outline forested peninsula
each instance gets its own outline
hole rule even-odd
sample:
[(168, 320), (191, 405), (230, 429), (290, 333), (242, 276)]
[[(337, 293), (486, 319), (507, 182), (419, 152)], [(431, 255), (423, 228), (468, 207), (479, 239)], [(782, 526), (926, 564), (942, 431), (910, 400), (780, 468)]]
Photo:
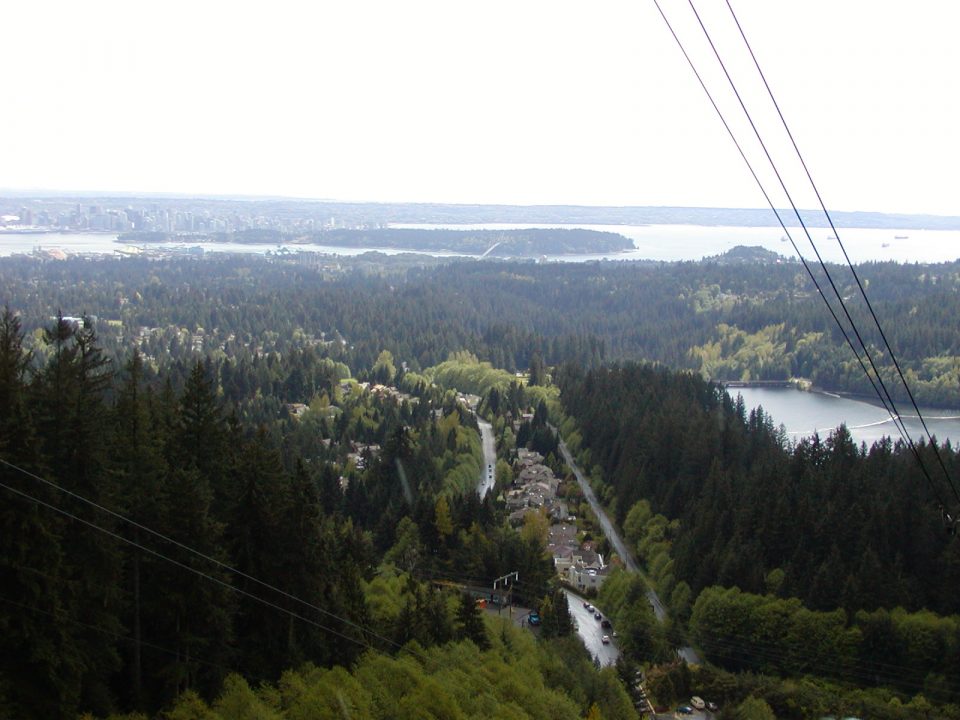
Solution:
[(618, 233), (577, 228), (546, 228), (483, 230), (393, 228), (371, 228), (367, 229), (331, 229), (309, 233), (287, 233), (276, 230), (247, 230), (227, 233), (189, 234), (154, 232), (132, 232), (119, 235), (118, 243), (144, 243), (177, 241), (200, 242), (269, 243), (294, 246), (308, 244), (336, 247), (394, 249), (416, 252), (440, 252), (497, 257), (538, 257), (544, 255), (605, 254), (632, 249), (633, 241)]

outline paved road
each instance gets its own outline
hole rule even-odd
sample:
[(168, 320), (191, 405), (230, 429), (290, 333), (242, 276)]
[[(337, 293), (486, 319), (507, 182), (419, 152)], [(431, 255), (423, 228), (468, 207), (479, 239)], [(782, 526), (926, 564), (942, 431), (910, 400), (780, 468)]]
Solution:
[(477, 418), (481, 436), (484, 461), (478, 485), (478, 493), (481, 500), (485, 498), (486, 494), (493, 489), (495, 482), (495, 474), (496, 458), (495, 441), (491, 424), (478, 417)]
[(611, 638), (610, 644), (602, 644), (602, 636), (612, 634), (612, 629), (603, 629), (600, 621), (595, 619), (593, 611), (588, 611), (583, 605), (585, 599), (571, 591), (564, 589), (566, 595), (571, 615), (577, 624), (577, 632), (588, 651), (593, 657), (598, 659), (602, 666), (614, 665), (620, 652), (616, 646), (616, 640)]
[[(564, 441), (559, 438), (559, 447), (564, 459), (575, 475), (582, 490), (597, 518), (605, 535), (620, 557), (629, 571), (640, 572), (639, 567), (630, 551), (619, 535), (572, 456)], [(652, 588), (648, 588), (647, 597), (658, 620), (662, 622), (666, 619), (666, 611), (660, 599)], [(694, 649), (688, 646), (677, 648), (678, 655), (691, 664), (700, 664), (700, 659)]]
[(640, 572), (639, 568), (631, 553), (615, 529), (596, 497), (591, 487), (576, 464), (564, 441), (560, 438), (559, 445), (562, 454), (568, 466), (572, 469), (585, 496), (590, 504), (600, 523), (602, 530), (623, 561), (627, 569), (633, 572)]

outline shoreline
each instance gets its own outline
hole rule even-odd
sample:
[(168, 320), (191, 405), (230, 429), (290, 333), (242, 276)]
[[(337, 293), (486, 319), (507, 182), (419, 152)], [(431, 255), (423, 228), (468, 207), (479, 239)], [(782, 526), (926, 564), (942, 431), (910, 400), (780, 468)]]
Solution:
[[(887, 410), (876, 396), (842, 390), (828, 389), (816, 386), (809, 380), (801, 378), (794, 378), (789, 380), (771, 381), (712, 381), (727, 390), (740, 388), (761, 389), (786, 389), (793, 388), (799, 391), (840, 399), (861, 402), (881, 410)], [(920, 407), (926, 410), (941, 410), (950, 412), (950, 416), (944, 416), (951, 419), (955, 416), (960, 417), (960, 408), (951, 405), (925, 404)], [(901, 411), (900, 416), (909, 419), (913, 419), (917, 417), (913, 410), (913, 404), (908, 400), (895, 400)], [(929, 416), (925, 412), (926, 419), (937, 419)]]

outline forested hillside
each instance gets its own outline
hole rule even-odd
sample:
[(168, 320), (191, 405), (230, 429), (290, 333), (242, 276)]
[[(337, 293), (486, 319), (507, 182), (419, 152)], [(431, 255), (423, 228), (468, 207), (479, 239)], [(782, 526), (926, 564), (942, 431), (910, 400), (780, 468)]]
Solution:
[[(672, 614), (671, 624), (656, 627), (640, 578), (615, 575), (598, 599), (623, 633), (621, 680), (646, 665), (661, 698), (675, 702), (703, 687), (734, 706), (759, 695), (784, 718), (816, 717), (848, 707), (879, 707), (898, 720), (929, 701), (956, 702), (960, 681), (960, 541), (944, 532), (937, 500), (949, 494), (939, 474), (928, 484), (905, 448), (887, 443), (858, 449), (845, 431), (790, 446), (761, 411), (749, 413), (701, 376), (804, 376), (837, 389), (859, 389), (859, 381), (796, 266), (785, 264), (560, 265), (491, 261), (420, 266), (408, 258), (341, 261), (224, 256), (202, 259), (5, 260), (0, 268), (0, 455), (0, 514), (0, 708), (17, 718), (177, 708), (184, 717), (239, 714), (234, 703), (279, 717), (328, 702), (330, 683), (338, 683), (355, 712), (386, 716), (404, 695), (392, 682), (371, 691), (370, 673), (405, 678), (443, 714), (541, 716), (635, 716), (613, 671), (595, 672), (582, 650), (562, 639), (531, 640), (480, 616), (472, 598), (440, 589), (520, 573), (515, 598), (549, 617), (561, 605), (545, 543), (546, 521), (511, 527), (499, 491), (511, 480), (514, 443), (540, 450), (552, 471), (565, 475), (548, 419), (561, 425)], [(864, 266), (878, 308), (924, 401), (949, 403), (960, 397), (954, 371), (957, 266)], [(472, 488), (482, 464), (476, 417), (453, 390), (474, 393), (497, 438), (497, 491), (480, 500)], [(699, 645), (710, 664), (694, 675), (663, 662), (688, 639)], [(433, 692), (438, 685), (474, 688), (487, 677), (474, 661), (506, 672), (482, 703), (461, 691)], [(816, 702), (803, 700), (781, 683), (800, 675), (817, 676)], [(886, 689), (862, 704), (826, 701), (876, 684)], [(607, 553), (596, 519), (581, 505), (585, 535)], [(941, 448), (948, 473), (959, 467), (955, 451)], [(653, 358), (659, 367), (611, 360)], [(930, 469), (938, 465), (925, 445), (919, 451)]]
[[(395, 653), (410, 642), (423, 648), (467, 638), (485, 648), (488, 635), (471, 599), (431, 588), (433, 579), (466, 577), (482, 584), (511, 570), (523, 573), (515, 598), (533, 607), (547, 594), (551, 570), (539, 534), (518, 532), (503, 523), (500, 512), (457, 478), (480, 476), (479, 445), (473, 415), (435, 385), (416, 397), (339, 378), (346, 368), (307, 352), (270, 366), (291, 394), (290, 374), (304, 372), (312, 389), (300, 398), (298, 416), (284, 408), (270, 417), (264, 405), (249, 401), (270, 384), (231, 390), (230, 364), (196, 359), (177, 388), (173, 369), (146, 380), (142, 356), (135, 350), (119, 370), (102, 353), (92, 323), (58, 319), (44, 331), (45, 360), (32, 372), (18, 318), (8, 309), (0, 318), (0, 477), (5, 495), (0, 526), (0, 707), (13, 717), (72, 717), (80, 709), (104, 714), (118, 708), (157, 710), (190, 689), (210, 697), (230, 671), (255, 680), (276, 680), (284, 670), (305, 663), (350, 666), (365, 652)], [(369, 372), (392, 373), (387, 353)], [(564, 706), (577, 709), (590, 698), (581, 694)], [(528, 409), (521, 389), (514, 411)], [(258, 422), (244, 421), (255, 406)]]
[[(576, 419), (590, 458), (603, 469), (604, 493), (622, 523), (635, 503), (647, 499), (653, 512), (680, 521), (673, 537), (674, 574), (697, 592), (708, 585), (737, 586), (750, 592), (764, 592), (767, 575), (780, 569), (779, 593), (802, 598), (811, 608), (860, 610), (900, 605), (912, 609), (925, 607), (945, 613), (960, 613), (953, 568), (960, 568), (960, 541), (945, 533), (935, 499), (948, 496), (949, 488), (939, 470), (934, 476), (938, 495), (934, 497), (913, 455), (902, 445), (878, 444), (865, 452), (853, 444), (842, 426), (827, 438), (806, 439), (790, 448), (759, 409), (748, 413), (719, 388), (690, 374), (677, 374), (644, 366), (630, 365), (581, 373), (572, 371), (560, 376), (565, 409)], [(951, 448), (940, 448), (950, 474), (957, 471), (957, 456)], [(938, 464), (928, 445), (919, 449), (931, 473)]]
[[(960, 605), (955, 591), (960, 581), (960, 539), (945, 532), (937, 501), (950, 495), (930, 446), (918, 449), (934, 480), (931, 490), (912, 454), (901, 444), (880, 443), (867, 450), (855, 447), (843, 426), (828, 436), (788, 446), (761, 411), (747, 412), (720, 389), (694, 375), (634, 365), (586, 371), (570, 366), (558, 375), (565, 409), (575, 421), (583, 457), (601, 469), (596, 490), (614, 512), (679, 619), (687, 619), (709, 658), (732, 669), (797, 674), (810, 673), (869, 683), (880, 682), (912, 691), (926, 688), (954, 700), (960, 683)], [(940, 449), (948, 472), (956, 478), (957, 454), (949, 447)]]
[[(416, 370), (443, 362), (451, 352), (465, 349), (505, 370), (526, 369), (535, 350), (551, 366), (570, 360), (589, 367), (608, 360), (647, 360), (695, 370), (714, 380), (758, 380), (805, 378), (825, 389), (870, 395), (871, 387), (801, 267), (794, 263), (705, 262), (661, 264), (613, 263), (452, 262), (421, 267), (407, 259), (324, 260), (313, 257), (272, 261), (248, 255), (190, 260), (102, 259), (44, 263), (28, 259), (8, 259), (0, 268), (4, 302), (20, 310), (27, 333), (38, 332), (58, 307), (67, 315), (85, 312), (98, 316), (105, 350), (120, 359), (120, 349), (139, 344), (147, 355), (186, 362), (196, 350), (237, 359), (268, 351), (339, 342), (342, 347), (328, 353), (357, 367), (370, 367), (384, 348)], [(960, 408), (959, 365), (960, 263), (927, 266), (880, 263), (861, 266), (859, 272), (920, 404)], [(863, 307), (853, 300), (850, 309), (895, 395), (905, 398)], [(849, 270), (832, 269), (843, 296), (857, 296)]]

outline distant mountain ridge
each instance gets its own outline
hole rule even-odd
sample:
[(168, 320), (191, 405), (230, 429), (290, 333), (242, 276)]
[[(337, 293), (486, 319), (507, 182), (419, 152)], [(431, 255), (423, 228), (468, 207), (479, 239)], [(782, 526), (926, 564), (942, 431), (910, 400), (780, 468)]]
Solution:
[[(607, 207), (573, 206), (446, 205), (432, 204), (427, 205), (397, 205), (381, 206), (380, 210), (389, 210), (392, 218), (406, 217), (408, 213), (415, 213), (415, 219), (391, 219), (390, 222), (452, 223), (539, 223), (625, 225), (675, 225), (776, 227), (780, 224), (770, 209), (697, 208), (693, 207)], [(914, 229), (953, 230), (960, 229), (960, 216), (941, 216), (921, 214), (894, 214), (859, 211), (830, 211), (836, 227), (878, 229)], [(821, 211), (801, 210), (800, 214), (807, 227), (830, 227)], [(788, 227), (800, 227), (791, 210), (778, 210)]]

